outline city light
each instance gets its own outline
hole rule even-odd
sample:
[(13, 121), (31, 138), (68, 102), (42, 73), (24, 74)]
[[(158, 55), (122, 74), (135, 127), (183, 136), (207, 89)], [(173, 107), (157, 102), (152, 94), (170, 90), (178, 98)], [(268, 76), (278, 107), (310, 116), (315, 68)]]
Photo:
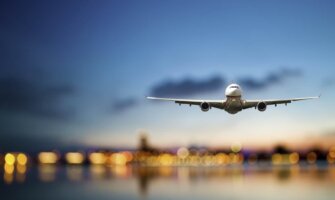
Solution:
[(132, 161), (133, 160), (133, 156), (131, 152), (127, 151), (123, 151), (125, 152), (120, 152), (125, 156), (127, 163), (128, 163)]
[(335, 162), (335, 158), (333, 157), (329, 154), (327, 156), (327, 160), (329, 164), (334, 164)]
[(317, 158), (317, 154), (315, 152), (311, 152), (307, 154), (307, 162), (310, 164), (314, 164), (316, 162)]
[(241, 143), (237, 142), (236, 142), (232, 144), (231, 147), (231, 151), (235, 153), (237, 153), (241, 151), (242, 147)]
[(299, 154), (296, 152), (292, 152), (294, 153), (286, 154), (281, 154), (277, 153), (273, 154), (271, 158), (273, 166), (274, 165), (294, 165), (298, 163), (299, 161)]
[(67, 154), (66, 152), (65, 158), (68, 164), (82, 164), (84, 162), (84, 158), (85, 159), (83, 154), (79, 152), (68, 152)]
[(177, 152), (177, 156), (182, 159), (185, 159), (189, 154), (189, 152), (187, 148), (183, 147), (179, 148)]
[(38, 154), (38, 159), (41, 164), (53, 164), (57, 163), (58, 159), (59, 159), (57, 154), (54, 152), (42, 152)]
[(216, 155), (215, 158), (218, 165), (225, 165), (229, 163), (229, 156), (227, 156), (227, 155), (223, 153), (220, 153)]
[(27, 168), (26, 165), (17, 165), (16, 167), (16, 171), (20, 174), (22, 174), (26, 173)]
[(25, 179), (25, 174), (27, 170), (27, 169), (26, 165), (28, 161), (28, 157), (23, 153), (19, 153), (15, 152), (17, 153), (6, 153), (4, 157), (4, 164), (3, 168), (4, 174), (3, 178), (5, 183), (7, 184), (11, 184), (14, 180), (14, 176), (16, 177), (16, 181), (19, 182), (23, 182)]
[(289, 160), (290, 164), (297, 164), (299, 161), (299, 154), (295, 152), (293, 154), (292, 152), (289, 156)]
[(93, 152), (95, 153), (90, 153), (89, 156), (89, 160), (91, 164), (105, 164), (107, 159), (104, 153)]
[(329, 164), (334, 164), (335, 162), (335, 146), (332, 146), (329, 150), (329, 152), (327, 156), (327, 160)]
[(13, 165), (14, 164), (16, 159), (15, 160), (15, 156), (11, 153), (7, 153), (5, 156), (5, 163), (9, 165)]
[(6, 163), (4, 166), (4, 170), (6, 174), (13, 174), (14, 172), (14, 168), (15, 170), (14, 165), (8, 164)]
[(4, 182), (7, 184), (11, 184), (13, 182), (14, 178), (13, 173), (9, 173), (5, 172), (4, 176), (3, 179), (4, 177)]
[(126, 156), (122, 153), (115, 153), (111, 155), (110, 160), (111, 164), (116, 165), (126, 165), (127, 161), (127, 160)]
[(19, 165), (26, 165), (28, 160), (27, 156), (23, 153), (19, 153), (17, 157), (17, 161)]
[[(255, 151), (251, 153), (247, 150), (242, 150), (242, 146), (236, 145), (232, 145), (230, 148), (222, 150), (208, 149), (190, 150), (185, 147), (178, 148), (177, 151), (173, 150), (169, 151), (165, 150), (151, 151), (115, 151), (91, 152), (86, 154), (85, 152), (69, 152), (62, 154), (54, 152), (40, 152), (37, 156), (37, 163), (41, 164), (38, 168), (39, 176), (40, 180), (44, 182), (54, 181), (57, 176), (57, 166), (52, 164), (72, 164), (66, 168), (68, 179), (72, 181), (79, 181), (84, 178), (81, 167), (85, 162), (96, 168), (90, 168), (94, 173), (95, 178), (103, 178), (109, 165), (111, 168), (112, 172), (121, 177), (126, 177), (130, 174), (129, 165), (144, 167), (162, 167), (162, 174), (169, 174), (172, 167), (186, 166), (203, 167), (224, 167), (245, 166), (245, 164), (252, 166), (261, 166), (264, 162), (268, 162), (275, 166), (281, 166), (302, 167), (307, 164), (319, 165), (319, 160), (324, 160), (330, 165), (335, 164), (335, 147), (333, 146), (326, 150), (313, 149), (313, 151), (291, 151), (283, 149), (259, 153)], [(25, 181), (27, 172), (29, 171), (29, 167), (34, 165), (34, 163), (27, 163), (36, 159), (23, 152), (6, 152), (2, 157), (3, 175), (4, 183), (9, 184), (16, 182), (21, 183)]]
[[(221, 150), (209, 149), (205, 150), (201, 149), (192, 151), (185, 147), (178, 148), (177, 151), (172, 150), (170, 151), (163, 150), (151, 151), (121, 151), (117, 152), (113, 151), (95, 152), (88, 153), (82, 152), (70, 152), (64, 153), (62, 158), (57, 152), (40, 152), (37, 156), (38, 163), (43, 164), (55, 164), (59, 162), (59, 164), (68, 164), (79, 165), (84, 164), (87, 159), (87, 164), (98, 165), (103, 165), (124, 166), (128, 165), (149, 166), (230, 166), (246, 164), (251, 165), (257, 165), (262, 162), (269, 162), (273, 165), (287, 165), (318, 164), (318, 160), (324, 160), (330, 164), (335, 164), (335, 146), (330, 147), (328, 151), (320, 150), (309, 151), (308, 153), (285, 150), (286, 149), (271, 151), (261, 154), (257, 152), (250, 153), (246, 150), (242, 150), (242, 146), (238, 143), (234, 143), (227, 149)], [(27, 164), (29, 161), (30, 156), (28, 154), (21, 152), (9, 152), (4, 154), (2, 161), (3, 165), (4, 173), (9, 174), (25, 174), (27, 171)]]
[(172, 165), (173, 161), (173, 157), (169, 154), (162, 154), (159, 158), (159, 160), (160, 164), (164, 166), (168, 166)]

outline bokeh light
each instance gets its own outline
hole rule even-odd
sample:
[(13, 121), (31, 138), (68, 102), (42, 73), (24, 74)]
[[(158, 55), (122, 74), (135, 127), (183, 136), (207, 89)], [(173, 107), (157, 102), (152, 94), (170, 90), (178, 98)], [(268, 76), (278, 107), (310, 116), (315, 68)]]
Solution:
[(92, 152), (94, 153), (90, 153), (89, 156), (89, 160), (91, 164), (105, 164), (107, 159), (104, 153)]
[(57, 153), (53, 152), (42, 152), (38, 154), (38, 159), (41, 164), (53, 164), (57, 163), (58, 159), (59, 159)]
[(14, 172), (14, 168), (15, 170), (14, 165), (10, 164), (8, 164), (6, 163), (4, 166), (4, 172), (7, 174), (13, 174)]
[(65, 154), (65, 158), (68, 164), (79, 164), (83, 163), (85, 158), (84, 157), (83, 153), (77, 152), (69, 152)]
[(315, 152), (311, 152), (307, 154), (307, 162), (310, 164), (314, 164), (316, 162), (317, 158), (317, 154)]
[(26, 165), (28, 160), (27, 156), (23, 153), (19, 153), (17, 156), (17, 161), (19, 165)]
[(15, 160), (15, 156), (11, 153), (7, 153), (5, 156), (5, 163), (9, 165), (13, 165), (14, 164), (16, 159)]
[(293, 154), (292, 152), (289, 156), (289, 160), (290, 164), (297, 164), (299, 161), (299, 154), (295, 152)]
[(124, 154), (120, 153), (115, 153), (113, 154), (112, 154), (110, 158), (111, 160), (111, 164), (118, 165), (126, 165), (127, 161), (127, 157)]
[(165, 166), (169, 166), (173, 163), (173, 159), (172, 155), (168, 154), (163, 154), (159, 157), (159, 161), (161, 165)]
[(177, 156), (182, 159), (185, 159), (189, 154), (189, 152), (187, 148), (183, 147), (182, 147), (178, 149), (177, 152)]
[(240, 152), (242, 148), (242, 144), (239, 142), (236, 142), (232, 143), (231, 147), (231, 151), (235, 153), (236, 153)]

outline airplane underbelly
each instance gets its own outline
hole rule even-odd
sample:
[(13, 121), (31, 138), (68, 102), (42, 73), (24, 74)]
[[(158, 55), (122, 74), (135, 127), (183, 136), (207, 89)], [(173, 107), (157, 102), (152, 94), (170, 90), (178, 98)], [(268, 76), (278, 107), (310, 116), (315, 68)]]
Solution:
[(230, 98), (232, 99), (228, 99), (226, 104), (225, 109), (228, 113), (234, 114), (242, 110), (242, 104), (240, 99), (238, 98)]

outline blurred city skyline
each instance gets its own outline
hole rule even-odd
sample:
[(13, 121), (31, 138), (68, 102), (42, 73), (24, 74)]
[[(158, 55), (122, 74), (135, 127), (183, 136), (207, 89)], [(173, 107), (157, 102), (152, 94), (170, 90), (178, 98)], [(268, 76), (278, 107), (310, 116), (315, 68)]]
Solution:
[[(302, 1), (140, 1), (59, 1), (55, 2), (33, 1), (4, 1), (0, 3), (0, 39), (1, 47), (0, 90), (0, 151), (13, 150), (35, 150), (74, 147), (125, 147), (136, 148), (139, 134), (143, 132), (148, 134), (152, 143), (160, 147), (199, 145), (210, 146), (228, 146), (235, 142), (251, 147), (259, 148), (282, 144), (297, 148), (307, 146), (319, 145), (326, 148), (335, 143), (335, 112), (332, 108), (335, 95), (335, 58), (333, 54), (335, 50), (334, 1), (311, 1)], [(181, 106), (171, 103), (153, 103), (143, 98), (148, 95), (190, 98), (223, 99), (225, 86), (234, 81), (242, 85), (245, 99), (258, 99), (286, 98), (322, 95), (321, 99), (268, 108), (264, 113), (252, 109), (233, 115), (214, 109), (204, 114), (197, 106)]]

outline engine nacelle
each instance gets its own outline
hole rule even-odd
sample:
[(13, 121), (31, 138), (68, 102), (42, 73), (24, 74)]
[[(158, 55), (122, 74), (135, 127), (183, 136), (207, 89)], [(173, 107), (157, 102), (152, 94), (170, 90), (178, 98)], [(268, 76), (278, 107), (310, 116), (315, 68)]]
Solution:
[(202, 111), (207, 112), (210, 108), (210, 104), (206, 102), (202, 102), (200, 105)]
[(265, 102), (259, 102), (257, 105), (257, 109), (262, 112), (266, 110), (267, 106)]

